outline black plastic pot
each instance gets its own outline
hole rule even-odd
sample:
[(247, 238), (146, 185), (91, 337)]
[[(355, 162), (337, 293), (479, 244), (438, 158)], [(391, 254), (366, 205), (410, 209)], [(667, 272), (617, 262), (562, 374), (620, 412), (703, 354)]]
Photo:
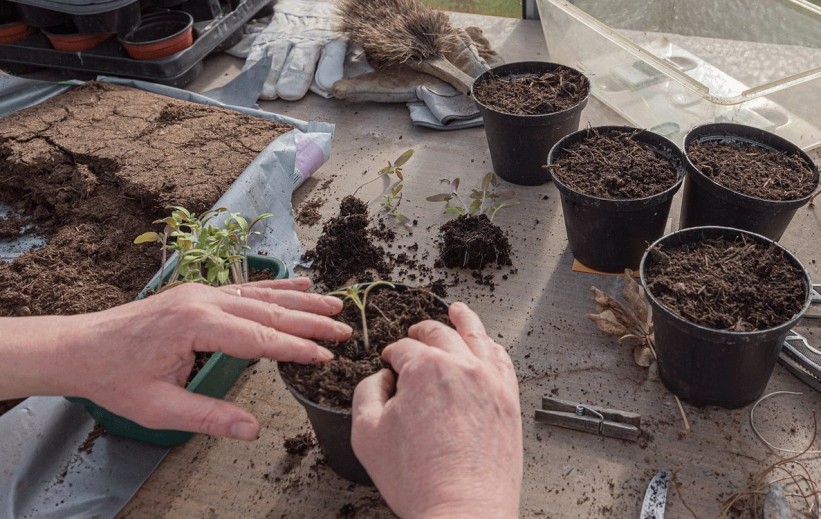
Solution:
[(542, 115), (519, 115), (502, 112), (484, 104), (474, 97), (475, 86), (494, 77), (508, 78), (520, 75), (542, 74), (560, 69), (571, 69), (563, 65), (545, 62), (518, 62), (497, 66), (477, 77), (471, 88), (471, 94), (482, 116), (494, 171), (501, 178), (512, 183), (522, 185), (538, 185), (550, 181), (550, 175), (543, 167), (546, 155), (554, 144), (565, 135), (578, 130), (581, 113), (588, 101), (590, 87), (589, 82), (585, 76), (588, 95), (576, 105), (566, 110)]
[(765, 390), (786, 335), (811, 304), (810, 277), (798, 259), (769, 238), (742, 230), (722, 227), (698, 227), (682, 230), (665, 236), (652, 245), (668, 248), (705, 239), (724, 237), (731, 240), (743, 234), (748, 240), (768, 245), (772, 243), (783, 250), (788, 261), (802, 270), (805, 283), (805, 302), (801, 311), (788, 321), (774, 328), (751, 332), (734, 332), (709, 328), (695, 324), (674, 313), (660, 303), (648, 289), (645, 271), (652, 259), (648, 252), (642, 258), (640, 273), (652, 309), (659, 377), (667, 388), (683, 400), (695, 405), (714, 405), (730, 408), (742, 407), (756, 401)]
[[(350, 411), (340, 410), (321, 406), (309, 400), (285, 381), (286, 386), (299, 403), (304, 407), (320, 447), (328, 464), (335, 473), (341, 477), (358, 484), (365, 485), (372, 485), (373, 483), (364, 467), (359, 461), (354, 453), (351, 443), (352, 421), (352, 415)], [(280, 376), (284, 379), (280, 368)]]
[[(278, 362), (278, 368), (280, 376), (288, 389), (300, 404), (304, 407), (320, 447), (328, 464), (337, 475), (355, 483), (365, 485), (373, 485), (372, 480), (365, 469), (356, 457), (351, 444), (352, 426), (352, 415), (350, 410), (325, 407), (308, 399), (292, 386), (283, 375), (282, 364)], [(409, 289), (408, 285), (395, 284), (396, 290), (403, 291)], [(435, 296), (438, 301), (447, 309), (448, 303), (442, 298)]]
[[(648, 145), (660, 155), (671, 161), (678, 173), (677, 181), (663, 192), (648, 197), (636, 199), (611, 199), (601, 198), (574, 190), (557, 178), (553, 179), (560, 194), (566, 230), (570, 248), (577, 260), (587, 267), (604, 272), (621, 273), (626, 267), (636, 271), (648, 244), (663, 236), (673, 197), (682, 184), (685, 173), (683, 155), (676, 145), (666, 138), (649, 131), (642, 131), (636, 135), (635, 140)], [(591, 131), (604, 132), (633, 133), (638, 129), (624, 126), (604, 126), (580, 130), (565, 137), (555, 144), (548, 154), (548, 166), (561, 158), (567, 148), (588, 137)]]
[(715, 123), (696, 127), (687, 134), (684, 141), (686, 164), (688, 174), (683, 194), (680, 221), (681, 228), (711, 225), (742, 229), (761, 234), (774, 240), (780, 239), (797, 210), (809, 201), (811, 194), (796, 200), (783, 201), (767, 200), (739, 193), (719, 184), (701, 172), (688, 158), (687, 149), (690, 143), (708, 141), (743, 142), (800, 157), (814, 172), (817, 186), (819, 176), (818, 169), (808, 155), (794, 144), (776, 135), (754, 127), (730, 123)]
[(36, 27), (53, 27), (70, 21), (74, 23), (80, 33), (113, 33), (124, 34), (130, 31), (140, 23), (140, 3), (136, 0), (86, 0), (80, 1), (58, 0), (14, 0), (17, 4), (23, 18), (27, 24)]

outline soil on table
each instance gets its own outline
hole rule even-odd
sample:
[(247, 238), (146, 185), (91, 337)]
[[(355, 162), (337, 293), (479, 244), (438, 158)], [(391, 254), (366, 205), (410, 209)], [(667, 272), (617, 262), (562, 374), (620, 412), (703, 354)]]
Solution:
[(446, 222), (440, 228), (440, 238), (438, 244), (440, 252), (438, 263), (448, 268), (466, 268), (480, 270), (492, 263), (501, 266), (512, 265), (511, 254), (511, 248), (507, 237), (503, 230), (491, 222), (486, 214), (479, 215), (461, 215), (454, 219)]
[(586, 138), (567, 147), (562, 155), (549, 168), (553, 176), (575, 191), (601, 198), (612, 199), (635, 199), (648, 197), (663, 192), (676, 183), (678, 176), (674, 163), (647, 145), (634, 139), (641, 132), (600, 132), (593, 129)]
[(752, 242), (742, 236), (734, 240), (721, 238), (704, 240), (671, 248), (653, 248), (645, 273), (648, 290), (666, 307), (689, 321), (710, 328), (738, 332), (747, 332), (772, 328), (789, 321), (803, 306), (808, 288), (801, 270), (790, 262), (782, 250), (774, 246)]
[(522, 74), (507, 76), (493, 76), (475, 85), (473, 93), (475, 98), (483, 104), (501, 112), (517, 115), (543, 115), (566, 110), (576, 105), (588, 96), (589, 84), (583, 74), (572, 69), (561, 68), (540, 74)]
[(332, 362), (316, 365), (304, 365), (292, 363), (282, 363), (280, 367), (283, 379), (308, 399), (326, 407), (346, 410), (350, 409), (354, 388), (363, 379), (385, 367), (379, 355), (384, 347), (406, 336), (409, 326), (428, 318), (451, 325), (447, 315), (447, 304), (427, 290), (412, 288), (404, 290), (394, 290), (387, 287), (375, 287), (369, 294), (366, 301), (366, 310), (370, 347), (367, 352), (363, 346), (361, 316), (359, 309), (349, 300), (345, 300), (344, 307), (336, 319), (350, 325), (354, 331), (351, 338), (339, 344), (323, 344), (336, 354)]
[(153, 221), (167, 215), (166, 205), (181, 205), (196, 213), (209, 209), (248, 165), (274, 139), (292, 127), (218, 108), (182, 101), (118, 85), (91, 82), (38, 105), (0, 118), (0, 199), (20, 215), (0, 220), (0, 228), (17, 229), (17, 234), (3, 231), (0, 243), (24, 232), (48, 238), (44, 247), (28, 251), (9, 263), (0, 261), (0, 316), (31, 315), (67, 315), (101, 310), (132, 301), (159, 268), (160, 254), (156, 247), (133, 245), (136, 235), (157, 228)]
[(304, 456), (306, 452), (316, 445), (317, 441), (313, 434), (309, 432), (305, 432), (294, 437), (286, 438), (284, 441), (284, 448), (288, 454), (300, 456)]
[(314, 249), (306, 252), (302, 257), (307, 261), (312, 261), (312, 268), (316, 274), (315, 280), (331, 290), (350, 284), (388, 278), (392, 270), (386, 260), (387, 255), (384, 249), (376, 244), (374, 239), (379, 232), (378, 228), (372, 227), (367, 204), (350, 194), (341, 201), (339, 215), (330, 219), (323, 225), (323, 230)]
[(783, 201), (799, 199), (812, 193), (818, 185), (818, 173), (813, 171), (808, 163), (797, 155), (793, 155), (744, 142), (710, 141), (694, 141), (687, 148), (687, 154), (692, 163), (705, 175), (724, 187), (743, 194), (763, 199)]

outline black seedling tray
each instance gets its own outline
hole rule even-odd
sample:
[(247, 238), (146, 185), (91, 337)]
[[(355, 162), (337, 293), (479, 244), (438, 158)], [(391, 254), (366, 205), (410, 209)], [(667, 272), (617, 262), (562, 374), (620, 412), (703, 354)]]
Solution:
[(115, 35), (91, 50), (82, 52), (66, 52), (53, 49), (46, 36), (40, 32), (14, 44), (0, 44), (0, 67), (12, 70), (21, 66), (29, 70), (33, 67), (59, 69), (71, 77), (86, 79), (99, 74), (139, 79), (178, 87), (183, 86), (197, 77), (202, 70), (202, 60), (210, 53), (223, 50), (238, 42), (242, 35), (241, 26), (271, 4), (273, 0), (241, 0), (232, 2), (233, 8), (220, 17), (196, 22), (194, 26), (194, 41), (192, 46), (171, 56), (156, 60), (135, 60), (128, 57)]

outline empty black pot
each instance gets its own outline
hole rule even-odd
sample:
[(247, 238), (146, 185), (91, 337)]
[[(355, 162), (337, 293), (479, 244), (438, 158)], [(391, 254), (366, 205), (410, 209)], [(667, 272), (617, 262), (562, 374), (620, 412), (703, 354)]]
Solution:
[(742, 407), (757, 400), (765, 390), (786, 336), (807, 309), (811, 301), (811, 279), (797, 258), (767, 237), (741, 230), (722, 227), (696, 227), (675, 232), (660, 239), (651, 246), (667, 248), (708, 239), (723, 237), (732, 240), (743, 234), (749, 241), (774, 245), (782, 249), (789, 262), (801, 269), (805, 284), (805, 302), (801, 311), (786, 322), (774, 328), (750, 332), (735, 332), (708, 328), (691, 322), (676, 314), (660, 303), (649, 290), (645, 272), (652, 259), (648, 251), (642, 259), (640, 270), (641, 280), (651, 305), (659, 376), (666, 387), (681, 399), (695, 405), (714, 405), (730, 408)]
[(780, 201), (763, 199), (739, 193), (714, 181), (699, 170), (687, 156), (687, 148), (692, 142), (717, 141), (742, 142), (800, 157), (814, 172), (817, 187), (819, 176), (818, 169), (808, 155), (794, 144), (776, 135), (754, 127), (730, 123), (717, 123), (699, 126), (690, 131), (685, 137), (684, 146), (688, 174), (683, 193), (680, 221), (681, 228), (711, 225), (742, 229), (761, 234), (774, 240), (780, 239), (797, 210), (809, 201), (811, 194), (795, 200)]
[(496, 77), (507, 78), (523, 75), (542, 74), (560, 69), (576, 70), (559, 64), (544, 62), (519, 62), (497, 66), (477, 77), (471, 88), (471, 93), (482, 116), (494, 171), (501, 178), (512, 183), (522, 185), (538, 185), (550, 181), (550, 174), (543, 168), (545, 158), (552, 146), (565, 135), (578, 130), (581, 113), (588, 101), (590, 87), (588, 79), (583, 76), (588, 94), (583, 100), (574, 106), (562, 111), (540, 115), (521, 115), (506, 113), (484, 104), (475, 97), (474, 92), (476, 85)]
[[(560, 194), (566, 230), (570, 248), (577, 260), (587, 267), (604, 272), (621, 273), (626, 268), (636, 270), (648, 245), (660, 237), (664, 232), (673, 197), (681, 186), (685, 173), (682, 154), (676, 145), (664, 137), (648, 131), (641, 131), (635, 137), (636, 141), (647, 144), (658, 154), (669, 160), (677, 171), (677, 181), (664, 191), (648, 197), (636, 199), (607, 199), (576, 191), (555, 176), (553, 180)], [(624, 126), (603, 126), (580, 130), (565, 137), (555, 144), (548, 154), (547, 163), (551, 165), (562, 157), (568, 147), (586, 138), (594, 131), (602, 134), (610, 132), (633, 133), (640, 130)]]

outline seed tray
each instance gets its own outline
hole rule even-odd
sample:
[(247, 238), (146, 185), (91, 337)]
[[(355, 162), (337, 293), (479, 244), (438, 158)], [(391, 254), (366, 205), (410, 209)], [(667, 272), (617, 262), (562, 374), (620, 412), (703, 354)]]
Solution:
[(211, 53), (221, 51), (236, 43), (241, 37), (241, 26), (271, 4), (271, 0), (241, 0), (229, 11), (212, 19), (199, 21), (194, 24), (194, 41), (192, 46), (171, 56), (156, 60), (137, 60), (130, 58), (115, 37), (110, 38), (92, 49), (81, 52), (67, 52), (54, 50), (43, 32), (38, 32), (14, 44), (0, 44), (0, 66), (13, 71), (21, 67), (29, 70), (33, 67), (56, 69), (64, 72), (69, 78), (88, 79), (99, 74), (139, 79), (177, 87), (183, 86), (198, 76), (202, 70), (202, 60)]

